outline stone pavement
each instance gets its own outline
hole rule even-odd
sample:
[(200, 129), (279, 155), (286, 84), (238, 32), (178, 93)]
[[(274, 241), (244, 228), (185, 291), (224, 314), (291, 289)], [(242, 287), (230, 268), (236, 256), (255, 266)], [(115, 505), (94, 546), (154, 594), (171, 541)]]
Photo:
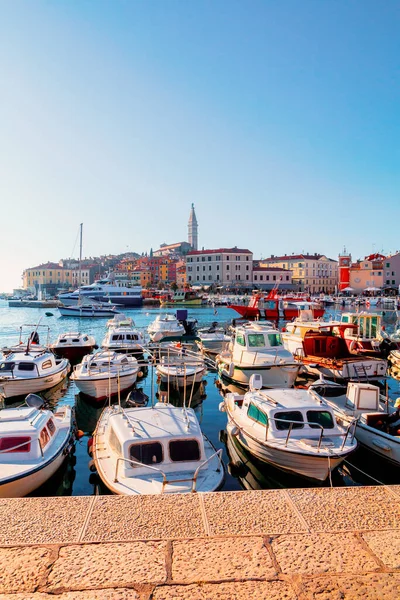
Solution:
[(0, 600), (188, 600), (354, 600), (387, 600), (400, 598), (400, 486), (275, 490), (165, 496), (120, 497), (112, 496), (0, 499)]

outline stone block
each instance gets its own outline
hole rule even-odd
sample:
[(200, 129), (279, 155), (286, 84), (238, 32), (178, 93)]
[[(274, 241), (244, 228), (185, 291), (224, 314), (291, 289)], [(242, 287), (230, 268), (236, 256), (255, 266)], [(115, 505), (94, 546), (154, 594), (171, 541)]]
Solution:
[(395, 531), (387, 531), (365, 532), (361, 535), (376, 556), (384, 563), (387, 568), (392, 569), (400, 569), (400, 530)]
[(136, 583), (163, 583), (166, 578), (166, 542), (137, 542), (135, 543), (113, 544), (91, 544), (73, 545), (61, 548), (58, 558), (54, 564), (48, 579), (48, 585), (44, 591), (58, 592), (89, 589), (132, 586)]
[(31, 594), (0, 594), (0, 600), (140, 600), (140, 596), (134, 589), (126, 588), (121, 588), (119, 589), (103, 589), (79, 591), (67, 592), (57, 595), (38, 592)]
[(185, 494), (175, 494), (162, 496), (146, 496), (126, 497), (106, 496), (97, 498), (82, 541), (129, 541), (136, 540), (197, 537), (206, 535), (203, 523), (198, 496)]
[(282, 572), (286, 574), (300, 574), (305, 573), (309, 574), (330, 573), (354, 573), (378, 571), (379, 565), (351, 532), (342, 534), (313, 534), (285, 536), (280, 536), (272, 540), (272, 548)]
[(0, 548), (0, 593), (23, 593), (32, 592), (41, 584), (45, 577), (51, 564), (51, 551), (47, 548), (24, 547), (20, 548)]
[(291, 489), (287, 491), (311, 529), (316, 532), (396, 529), (400, 521), (400, 501), (396, 502), (392, 494), (383, 487), (353, 487), (347, 488), (297, 489)]
[(261, 538), (247, 537), (245, 538), (216, 538), (200, 540), (187, 540), (173, 542), (172, 573), (172, 581), (181, 583), (208, 582), (226, 580), (256, 578), (267, 579), (276, 576), (276, 570), (273, 565), (272, 560)]
[(308, 579), (302, 582), (304, 593), (302, 597), (306, 600), (399, 600), (400, 578), (400, 574), (380, 573), (361, 576), (359, 575), (348, 577), (330, 577), (316, 578)]
[(260, 535), (277, 533), (298, 532), (306, 531), (304, 527), (284, 493), (278, 490), (258, 491), (226, 492), (207, 494), (203, 495), (204, 504), (211, 535)]
[(77, 542), (86, 517), (91, 497), (36, 497), (12, 499), (0, 499), (0, 545), (45, 544), (55, 543)]
[(290, 585), (281, 581), (246, 581), (244, 582), (229, 582), (214, 584), (191, 585), (183, 586), (178, 585), (164, 586), (157, 587), (154, 591), (152, 596), (152, 600), (296, 600), (297, 597)]

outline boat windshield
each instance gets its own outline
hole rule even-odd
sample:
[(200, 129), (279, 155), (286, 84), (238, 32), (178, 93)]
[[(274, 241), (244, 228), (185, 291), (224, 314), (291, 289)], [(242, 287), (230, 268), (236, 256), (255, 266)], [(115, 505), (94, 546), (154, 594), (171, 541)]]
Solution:
[(2, 362), (4, 363), (0, 363), (0, 373), (8, 371), (13, 371), (15, 367), (15, 362)]
[(279, 333), (271, 333), (273, 334), (268, 334), (268, 339), (271, 347), (274, 347), (282, 345), (281, 337)]
[(264, 335), (261, 333), (258, 333), (254, 334), (248, 334), (248, 343), (249, 347), (264, 347), (265, 345)]
[(160, 463), (163, 461), (163, 450), (162, 445), (158, 442), (149, 442), (151, 443), (134, 444), (130, 446), (129, 450), (130, 458), (137, 461), (148, 465)]
[(317, 428), (319, 425), (326, 429), (333, 429), (335, 426), (332, 415), (329, 411), (309, 410), (311, 411), (307, 411), (307, 420), (311, 428)]

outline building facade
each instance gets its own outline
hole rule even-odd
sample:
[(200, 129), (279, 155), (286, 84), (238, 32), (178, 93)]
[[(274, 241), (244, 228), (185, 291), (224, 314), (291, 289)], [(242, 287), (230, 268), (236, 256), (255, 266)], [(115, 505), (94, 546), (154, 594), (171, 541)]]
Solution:
[(262, 290), (270, 290), (279, 285), (279, 290), (292, 290), (294, 287), (292, 281), (292, 271), (278, 267), (267, 267), (255, 266), (253, 263), (253, 287)]
[(300, 254), (294, 255), (275, 256), (273, 255), (269, 258), (260, 261), (260, 266), (271, 266), (278, 267), (292, 271), (292, 281), (295, 288), (299, 291), (305, 291), (311, 293), (334, 293), (338, 285), (338, 262), (323, 255), (319, 254)]
[(219, 286), (223, 286), (235, 288), (251, 288), (253, 280), (253, 255), (251, 250), (235, 248), (224, 248), (195, 251), (189, 252), (186, 257), (186, 277), (188, 285), (202, 285), (209, 286), (215, 284)]
[(383, 287), (385, 278), (384, 271), (384, 264), (386, 260), (385, 256), (380, 254), (372, 254), (357, 262), (351, 263), (350, 270), (350, 289), (356, 293), (361, 293), (365, 291), (374, 291)]
[(78, 288), (80, 281), (82, 286), (90, 284), (90, 269), (82, 269), (76, 268), (72, 269), (61, 266), (57, 263), (48, 262), (31, 268), (25, 269), (23, 273), (23, 289), (35, 289), (37, 293), (40, 289), (44, 294), (51, 295), (56, 295), (61, 289), (72, 288)]

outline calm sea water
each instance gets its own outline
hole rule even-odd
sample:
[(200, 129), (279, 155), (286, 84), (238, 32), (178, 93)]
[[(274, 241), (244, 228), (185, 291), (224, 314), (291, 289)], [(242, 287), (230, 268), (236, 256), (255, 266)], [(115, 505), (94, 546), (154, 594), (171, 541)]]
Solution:
[[(215, 372), (209, 370), (204, 381), (204, 393), (195, 395), (193, 403), (203, 430), (217, 449), (222, 448), (224, 452), (223, 458), (228, 470), (223, 490), (260, 489), (286, 487), (304, 487), (315, 485), (262, 464), (243, 452), (240, 446), (225, 434), (226, 416), (217, 409), (221, 400), (220, 391), (216, 385), (217, 377)], [(78, 426), (84, 433), (83, 438), (76, 442), (75, 453), (65, 463), (61, 470), (44, 486), (31, 494), (36, 496), (69, 495), (91, 495), (95, 493), (106, 493), (98, 484), (96, 476), (90, 473), (88, 466), (87, 441), (94, 429), (102, 408), (101, 404), (90, 403), (79, 394), (74, 384), (68, 381), (62, 387), (47, 394), (53, 404), (64, 403), (75, 405)], [(35, 325), (39, 321), (50, 328), (50, 341), (54, 341), (59, 333), (67, 331), (79, 331), (93, 334), (99, 346), (105, 334), (107, 319), (79, 319), (59, 317), (57, 309), (9, 308), (6, 302), (0, 300), (0, 347), (17, 342), (21, 325)], [(357, 450), (343, 467), (334, 474), (332, 484), (336, 486), (351, 485), (374, 485), (376, 479), (385, 483), (400, 483), (400, 470), (385, 467), (383, 463), (368, 453)], [(239, 316), (234, 311), (225, 307), (197, 307), (189, 310), (189, 316), (198, 320), (199, 326), (206, 326), (217, 320), (222, 325)], [(137, 327), (146, 329), (159, 313), (170, 313), (172, 309), (144, 308), (124, 311), (133, 318)], [(158, 390), (153, 371), (149, 370), (148, 374), (137, 385), (146, 395), (155, 397)], [(400, 395), (400, 381), (389, 378), (389, 394), (392, 399)], [(386, 311), (383, 317), (388, 331), (394, 327), (396, 319), (394, 311)], [(41, 342), (46, 342), (46, 336), (41, 332)], [(334, 314), (333, 309), (328, 309), (328, 313)], [(46, 312), (53, 314), (46, 317)]]

